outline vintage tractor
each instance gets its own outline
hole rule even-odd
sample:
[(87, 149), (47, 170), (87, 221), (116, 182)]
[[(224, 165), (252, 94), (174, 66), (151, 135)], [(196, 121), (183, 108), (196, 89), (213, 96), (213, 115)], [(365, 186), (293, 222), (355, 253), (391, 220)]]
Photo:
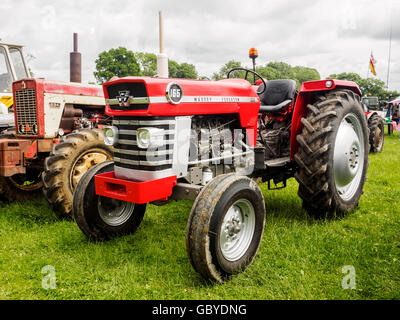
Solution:
[(363, 97), (361, 101), (364, 107), (364, 110), (367, 117), (369, 130), (369, 136), (370, 152), (377, 153), (381, 152), (383, 150), (384, 140), (385, 112), (380, 109), (379, 98), (375, 97), (367, 96), (369, 97)]
[(106, 102), (106, 114), (113, 117), (113, 125), (104, 129), (105, 144), (114, 146), (114, 161), (106, 161), (89, 169), (77, 185), (73, 201), (73, 214), (78, 225), (87, 237), (97, 241), (135, 232), (141, 222), (148, 203), (162, 205), (172, 200), (195, 199), (187, 225), (187, 251), (193, 267), (205, 278), (220, 281), (243, 270), (252, 262), (259, 248), (264, 228), (266, 213), (264, 197), (257, 183), (266, 182), (269, 189), (284, 187), (288, 178), (295, 177), (299, 184), (298, 194), (303, 201), (303, 207), (316, 218), (338, 216), (354, 209), (358, 204), (366, 178), (369, 151), (367, 122), (360, 100), (361, 91), (356, 83), (336, 80), (323, 80), (303, 83), (298, 93), (294, 80), (273, 80), (267, 82), (252, 70), (239, 69), (247, 74), (255, 74), (262, 82), (258, 87), (243, 79), (232, 79), (229, 72), (227, 79), (217, 81), (138, 77), (115, 79), (103, 85)]
[(0, 42), (0, 132), (14, 127), (14, 116), (12, 112), (13, 107), (12, 84), (16, 80), (28, 77), (28, 69), (22, 53), (22, 46), (18, 45), (8, 44)]
[(74, 63), (81, 60), (75, 45), (75, 50), (71, 54), (71, 63), (79, 67), (71, 70), (71, 82), (62, 82), (39, 79), (24, 79), (16, 81), (12, 84), (14, 100), (15, 130), (5, 130), (0, 136), (0, 196), (7, 201), (29, 199), (43, 192), (57, 216), (61, 218), (71, 216), (73, 191), (79, 180), (89, 167), (112, 158), (112, 148), (104, 144), (103, 139), (102, 127), (111, 123), (110, 117), (104, 114), (105, 102), (101, 86), (84, 85), (75, 81), (80, 81), (80, 63)]

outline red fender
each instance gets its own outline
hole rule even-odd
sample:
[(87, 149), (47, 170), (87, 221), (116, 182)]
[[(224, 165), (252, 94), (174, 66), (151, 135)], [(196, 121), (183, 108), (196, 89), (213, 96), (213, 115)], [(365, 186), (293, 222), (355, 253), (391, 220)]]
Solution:
[(298, 149), (298, 143), (296, 137), (302, 131), (303, 125), (301, 122), (301, 118), (305, 117), (308, 111), (307, 106), (308, 104), (312, 103), (313, 98), (316, 94), (320, 94), (324, 92), (333, 90), (337, 88), (344, 89), (348, 89), (360, 96), (362, 95), (361, 91), (359, 87), (355, 82), (350, 81), (336, 80), (332, 79), (323, 80), (306, 82), (301, 85), (295, 104), (294, 111), (292, 119), (291, 136), (291, 145), (290, 156), (291, 160), (294, 160), (294, 156)]

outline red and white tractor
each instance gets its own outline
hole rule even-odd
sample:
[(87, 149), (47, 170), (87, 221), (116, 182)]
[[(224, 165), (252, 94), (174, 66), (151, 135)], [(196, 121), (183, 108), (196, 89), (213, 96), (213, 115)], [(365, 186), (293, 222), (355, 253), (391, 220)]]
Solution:
[(103, 126), (111, 124), (111, 118), (105, 115), (105, 101), (101, 86), (85, 85), (80, 83), (80, 54), (77, 50), (77, 36), (74, 35), (74, 50), (71, 54), (71, 82), (63, 82), (26, 78), (13, 82), (12, 87), (14, 106), (15, 128), (3, 131), (0, 135), (0, 197), (8, 201), (29, 199), (43, 192), (57, 216), (61, 218), (71, 216), (73, 191), (79, 180), (87, 169), (101, 162), (112, 158), (112, 148), (104, 144), (102, 130)]
[(253, 261), (261, 242), (266, 217), (264, 197), (257, 183), (267, 182), (270, 189), (286, 186), (286, 180), (294, 176), (299, 184), (298, 193), (306, 210), (315, 217), (339, 216), (354, 209), (358, 204), (366, 178), (369, 151), (367, 122), (360, 100), (361, 91), (356, 83), (336, 80), (323, 80), (303, 83), (298, 92), (294, 80), (274, 80), (266, 82), (252, 70), (242, 69), (246, 74), (255, 74), (263, 82), (258, 86), (254, 86), (244, 79), (228, 79), (216, 81), (141, 77), (130, 77), (111, 80), (103, 85), (106, 102), (106, 114), (113, 117), (112, 126), (104, 129), (105, 144), (114, 146), (114, 161), (106, 161), (89, 169), (77, 185), (73, 201), (73, 211), (76, 222), (87, 237), (93, 240), (104, 240), (121, 235), (134, 233), (141, 222), (148, 203), (162, 205), (172, 200), (195, 199), (187, 225), (187, 252), (194, 269), (207, 279), (222, 281), (231, 275), (240, 272)]

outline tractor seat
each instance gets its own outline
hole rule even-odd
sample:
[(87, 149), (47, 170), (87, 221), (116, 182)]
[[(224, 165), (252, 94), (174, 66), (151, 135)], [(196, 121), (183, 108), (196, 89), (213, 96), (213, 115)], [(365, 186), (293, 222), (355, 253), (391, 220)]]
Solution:
[[(295, 96), (296, 92), (296, 81), (288, 79), (283, 80), (270, 80), (266, 82), (266, 88), (264, 92), (259, 95), (261, 101), (260, 112), (265, 112), (272, 113), (279, 112), (285, 107), (289, 105), (293, 100)], [(259, 90), (261, 92), (265, 84), (261, 84)]]

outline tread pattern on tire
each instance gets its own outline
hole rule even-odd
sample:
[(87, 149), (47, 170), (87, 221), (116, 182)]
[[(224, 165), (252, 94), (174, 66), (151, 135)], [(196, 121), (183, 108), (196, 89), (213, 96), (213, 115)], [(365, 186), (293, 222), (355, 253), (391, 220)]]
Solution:
[[(222, 272), (213, 264), (211, 255), (208, 249), (209, 243), (209, 237), (208, 237), (211, 215), (217, 203), (215, 195), (222, 195), (237, 179), (238, 175), (232, 173), (218, 176), (209, 182), (201, 191), (194, 203), (189, 217), (187, 227), (186, 246), (189, 259), (194, 269), (206, 279), (212, 279), (222, 283), (226, 275)], [(259, 189), (256, 183), (247, 177), (241, 176), (241, 178), (248, 179), (250, 186)], [(265, 204), (263, 200), (264, 210), (265, 213)], [(263, 199), (262, 194), (260, 190), (260, 194)], [(265, 228), (262, 225), (262, 230)]]
[(42, 175), (43, 185), (43, 193), (56, 215), (60, 218), (70, 217), (72, 210), (72, 201), (73, 191), (67, 186), (70, 183), (64, 180), (63, 174), (67, 167), (67, 163), (74, 155), (78, 146), (86, 145), (90, 146), (96, 143), (109, 152), (110, 156), (112, 155), (112, 149), (103, 144), (103, 134), (101, 130), (95, 129), (82, 129), (62, 137), (59, 144), (54, 146), (49, 156), (45, 159), (44, 166), (44, 171)]
[(315, 102), (307, 106), (309, 112), (306, 117), (301, 119), (303, 126), (302, 132), (296, 138), (299, 144), (299, 148), (294, 158), (299, 168), (295, 174), (295, 178), (299, 184), (298, 194), (303, 201), (303, 208), (316, 218), (327, 216), (343, 215), (347, 211), (351, 210), (355, 207), (350, 204), (338, 203), (335, 198), (329, 179), (333, 170), (329, 161), (329, 154), (333, 146), (331, 143), (334, 132), (333, 121), (337, 121), (338, 115), (341, 109), (348, 103), (360, 103), (360, 99), (358, 95), (349, 90), (343, 89), (329, 92), (324, 95), (317, 96)]
[[(384, 130), (384, 126), (385, 124), (384, 119), (377, 114), (375, 112), (368, 120), (368, 127), (370, 131), (369, 136), (370, 152), (374, 153), (378, 153), (382, 151), (383, 147), (383, 143), (382, 141), (382, 146), (379, 146), (380, 143), (376, 141), (375, 137), (376, 135), (376, 131), (380, 125), (383, 130)], [(382, 135), (382, 139), (384, 139), (384, 131), (383, 131)]]

